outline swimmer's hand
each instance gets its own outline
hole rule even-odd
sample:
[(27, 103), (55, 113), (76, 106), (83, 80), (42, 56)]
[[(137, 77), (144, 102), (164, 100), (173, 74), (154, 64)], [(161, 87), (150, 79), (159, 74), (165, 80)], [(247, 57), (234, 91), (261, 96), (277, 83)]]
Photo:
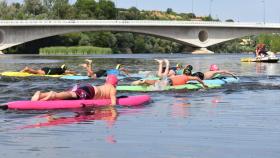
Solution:
[(207, 85), (203, 84), (203, 88), (205, 89), (209, 88)]

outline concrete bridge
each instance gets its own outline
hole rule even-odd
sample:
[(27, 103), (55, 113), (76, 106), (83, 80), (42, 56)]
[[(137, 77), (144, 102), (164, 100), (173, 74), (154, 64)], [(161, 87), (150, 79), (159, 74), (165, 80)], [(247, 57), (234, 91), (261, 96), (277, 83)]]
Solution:
[(95, 31), (106, 31), (129, 32), (150, 35), (171, 40), (197, 48), (206, 48), (213, 45), (241, 37), (263, 33), (280, 33), (280, 24), (268, 23), (250, 23), (228, 22), (217, 22), (195, 21), (166, 21), (144, 20), (0, 20), (0, 51), (10, 47), (34, 40), (52, 36), (76, 32)]

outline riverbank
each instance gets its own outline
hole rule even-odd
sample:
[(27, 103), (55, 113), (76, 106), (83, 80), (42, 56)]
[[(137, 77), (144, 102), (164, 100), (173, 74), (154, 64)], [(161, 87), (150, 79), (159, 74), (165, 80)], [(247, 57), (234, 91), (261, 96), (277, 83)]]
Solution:
[(99, 54), (113, 54), (113, 52), (111, 48), (105, 48), (89, 46), (77, 46), (75, 47), (50, 47), (42, 48), (39, 50), (39, 54), (42, 55), (82, 55)]

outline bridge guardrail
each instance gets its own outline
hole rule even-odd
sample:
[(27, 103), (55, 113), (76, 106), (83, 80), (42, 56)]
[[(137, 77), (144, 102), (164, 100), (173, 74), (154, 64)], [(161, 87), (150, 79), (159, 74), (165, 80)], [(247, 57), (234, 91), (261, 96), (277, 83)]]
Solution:
[(120, 25), (139, 26), (199, 26), (220, 27), (276, 27), (280, 28), (280, 23), (262, 23), (256, 22), (258, 23), (248, 22), (228, 22), (206, 21), (179, 21), (157, 20), (0, 20), (0, 26), (38, 26), (67, 25), (71, 26), (72, 25), (78, 25), (82, 26), (85, 25), (89, 26), (90, 25), (94, 26), (103, 25)]

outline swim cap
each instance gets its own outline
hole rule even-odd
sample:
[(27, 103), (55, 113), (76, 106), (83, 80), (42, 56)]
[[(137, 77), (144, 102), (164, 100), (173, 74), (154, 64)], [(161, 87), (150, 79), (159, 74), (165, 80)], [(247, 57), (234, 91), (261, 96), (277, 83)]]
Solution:
[(116, 87), (118, 83), (118, 79), (117, 79), (116, 75), (108, 75), (106, 78), (106, 83), (108, 83)]
[(61, 68), (65, 70), (67, 69), (67, 67), (64, 63), (62, 66), (61, 64)]
[(187, 69), (191, 71), (193, 70), (193, 66), (191, 65), (186, 65), (185, 69)]
[(176, 64), (177, 69), (178, 68), (182, 68), (182, 64), (181, 63), (177, 63), (179, 64)]
[(201, 79), (202, 81), (204, 78), (204, 74), (201, 72), (197, 72), (195, 73), (191, 76), (195, 76)]
[(119, 67), (123, 66), (121, 64), (117, 64), (116, 68), (117, 70), (121, 68)]
[(211, 66), (210, 64), (210, 71), (218, 71), (219, 69), (217, 65), (216, 64), (212, 64)]

